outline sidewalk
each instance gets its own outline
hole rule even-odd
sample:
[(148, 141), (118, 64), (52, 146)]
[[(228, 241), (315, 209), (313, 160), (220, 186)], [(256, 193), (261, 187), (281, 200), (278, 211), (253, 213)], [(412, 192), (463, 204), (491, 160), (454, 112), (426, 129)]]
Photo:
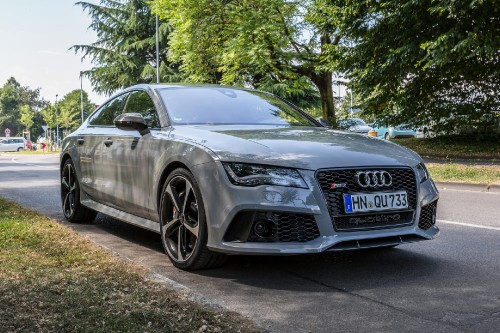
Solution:
[(485, 192), (500, 193), (500, 185), (495, 185), (473, 184), (461, 183), (451, 182), (435, 182), (436, 185), (439, 190), (444, 189), (464, 190), (471, 191)]
[(490, 160), (484, 159), (480, 160), (480, 159), (475, 160), (473, 159), (463, 159), (457, 160), (451, 159), (447, 159), (428, 157), (422, 157), (425, 163), (444, 164), (453, 164), (474, 165), (479, 165), (484, 166), (482, 165), (488, 166), (493, 165), (500, 166), (500, 160), (494, 159)]

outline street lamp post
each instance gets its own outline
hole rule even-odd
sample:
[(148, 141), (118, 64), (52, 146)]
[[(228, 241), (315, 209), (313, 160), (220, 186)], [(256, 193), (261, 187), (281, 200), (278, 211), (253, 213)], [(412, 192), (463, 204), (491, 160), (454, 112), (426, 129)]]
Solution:
[(83, 73), (84, 72), (80, 71), (80, 79), (81, 87), (80, 91), (81, 105), (81, 119), (83, 125), (84, 119), (84, 114), (83, 97), (83, 86), (82, 81)]
[(57, 102), (58, 94), (56, 94), (55, 106), (56, 114), (56, 150), (58, 147), (59, 137), (58, 120), (58, 115)]
[(156, 16), (156, 76), (157, 82), (155, 83), (160, 83), (160, 77), (159, 58), (159, 18), (157, 13)]

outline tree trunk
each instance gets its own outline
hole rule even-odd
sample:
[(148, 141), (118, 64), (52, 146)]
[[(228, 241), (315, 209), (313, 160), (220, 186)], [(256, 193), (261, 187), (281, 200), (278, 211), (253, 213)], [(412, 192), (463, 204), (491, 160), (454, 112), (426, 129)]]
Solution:
[(319, 91), (321, 100), (322, 108), (322, 118), (330, 122), (333, 128), (337, 128), (336, 118), (335, 113), (335, 109), (333, 97), (332, 72), (322, 72), (317, 74), (312, 72), (311, 77), (311, 81), (315, 84)]

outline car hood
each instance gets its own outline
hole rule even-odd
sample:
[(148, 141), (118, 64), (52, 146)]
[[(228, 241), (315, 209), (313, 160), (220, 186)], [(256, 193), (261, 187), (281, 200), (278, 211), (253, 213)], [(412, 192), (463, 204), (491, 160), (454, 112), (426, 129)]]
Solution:
[(221, 161), (237, 161), (242, 162), (275, 165), (314, 170), (322, 168), (372, 166), (416, 166), (422, 159), (414, 152), (396, 144), (364, 135), (322, 128), (304, 127), (234, 126), (183, 125), (172, 128), (171, 135), (173, 139), (195, 143), (203, 146), (215, 153)]

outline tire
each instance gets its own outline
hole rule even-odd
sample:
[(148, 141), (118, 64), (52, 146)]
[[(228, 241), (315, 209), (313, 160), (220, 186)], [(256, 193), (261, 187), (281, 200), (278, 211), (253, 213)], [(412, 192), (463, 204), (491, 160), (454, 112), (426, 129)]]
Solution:
[(20, 146), (17, 150), (17, 152), (22, 152), (24, 149), (21, 147)]
[(61, 200), (63, 213), (67, 221), (74, 223), (86, 222), (94, 219), (97, 213), (94, 211), (80, 204), (80, 188), (73, 163), (71, 159), (68, 159), (64, 164), (61, 173)]
[(194, 270), (210, 268), (222, 265), (225, 262), (226, 256), (221, 254), (210, 251), (207, 247), (208, 231), (203, 201), (199, 187), (193, 175), (186, 169), (179, 168), (173, 171), (167, 179), (163, 187), (160, 205), (160, 227), (162, 243), (165, 251), (175, 267), (185, 270)]
[(389, 141), (390, 140), (390, 136), (389, 133), (385, 133), (384, 137), (386, 141), (387, 139)]

